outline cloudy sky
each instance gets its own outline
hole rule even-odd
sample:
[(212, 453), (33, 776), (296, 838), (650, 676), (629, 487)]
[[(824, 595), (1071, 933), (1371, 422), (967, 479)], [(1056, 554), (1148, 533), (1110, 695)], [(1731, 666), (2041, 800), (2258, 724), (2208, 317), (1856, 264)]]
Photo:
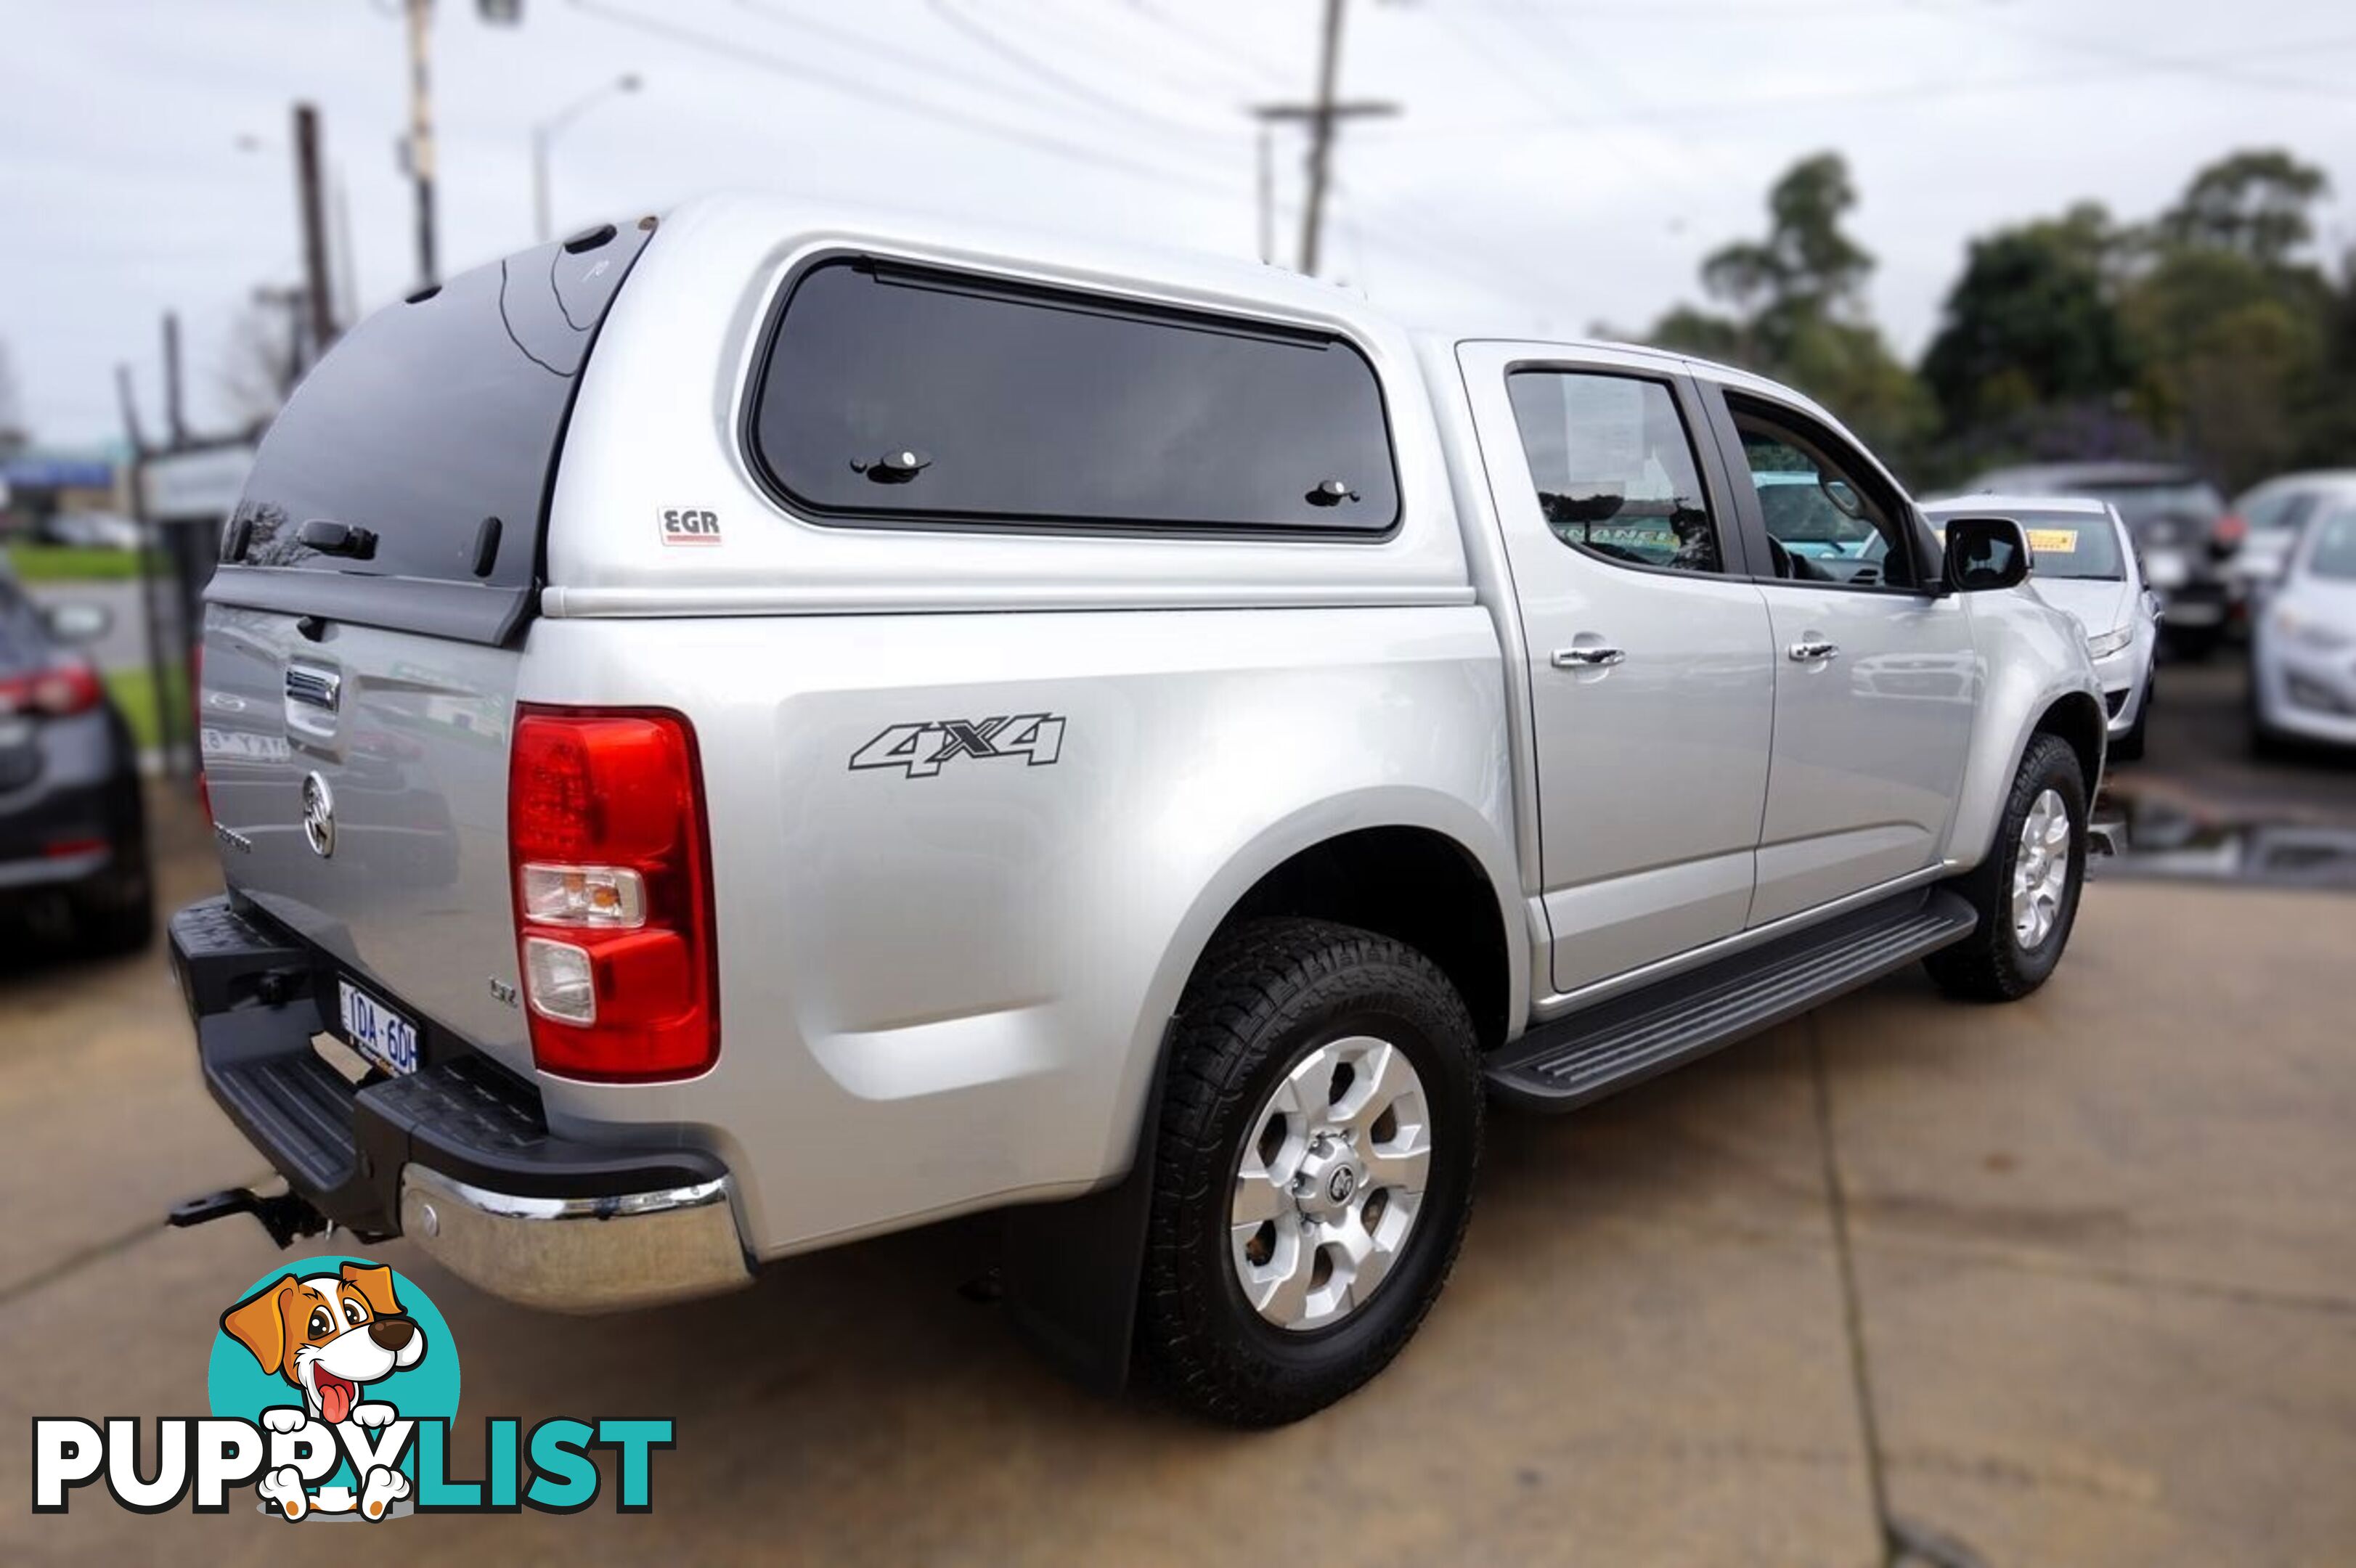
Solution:
[[(1968, 236), (2091, 196), (2134, 218), (2163, 206), (2199, 164), (2234, 147), (2278, 144), (2329, 169), (2339, 197), (2324, 213), (2334, 249), (2356, 240), (2356, 8), (2334, 0), (1349, 0), (1342, 75), (1345, 96), (1396, 101), (1398, 117), (1346, 130), (1324, 267), (1420, 324), (1580, 335), (1600, 322), (1635, 328), (1694, 289), (1696, 261), (1718, 242), (1759, 229), (1763, 189), (1794, 158), (1829, 146), (1847, 155), (1863, 197), (1853, 227), (1881, 261), (1872, 293), (1879, 318), (1910, 354), (1928, 337)], [(552, 144), (558, 230), (721, 187), (768, 188), (1010, 219), (1248, 255), (1258, 246), (1251, 106), (1311, 92), (1321, 0), (526, 0), (520, 27), (487, 25), (473, 0), (437, 0), (434, 30), (445, 271), (530, 242), (530, 130), (629, 71), (645, 83), (582, 112)], [(47, 0), (14, 7), (0, 68), (0, 324), (25, 415), (43, 441), (79, 443), (117, 434), (112, 366), (134, 364), (153, 429), (158, 315), (182, 313), (196, 421), (220, 416), (232, 325), (257, 287), (298, 277), (288, 106), (316, 101), (348, 214), (351, 272), (363, 309), (384, 304), (414, 282), (412, 193), (395, 158), (407, 109), (401, 0)], [(1280, 254), (1293, 254), (1301, 144), (1289, 129), (1277, 141)]]

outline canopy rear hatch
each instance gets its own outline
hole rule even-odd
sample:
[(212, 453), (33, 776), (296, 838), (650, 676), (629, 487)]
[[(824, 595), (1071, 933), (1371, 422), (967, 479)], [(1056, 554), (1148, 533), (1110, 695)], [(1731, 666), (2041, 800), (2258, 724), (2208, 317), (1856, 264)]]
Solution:
[(507, 877), (507, 755), (519, 645), (539, 591), (550, 488), (575, 392), (604, 315), (651, 230), (651, 222), (527, 250), (379, 312), (345, 336), (302, 383), (262, 443), (244, 496), (225, 529), (220, 567), (208, 590), (198, 733), (228, 882), (337, 960), (399, 1019), (455, 1032), (523, 1066), (524, 1021), (513, 1004), (516, 959)]

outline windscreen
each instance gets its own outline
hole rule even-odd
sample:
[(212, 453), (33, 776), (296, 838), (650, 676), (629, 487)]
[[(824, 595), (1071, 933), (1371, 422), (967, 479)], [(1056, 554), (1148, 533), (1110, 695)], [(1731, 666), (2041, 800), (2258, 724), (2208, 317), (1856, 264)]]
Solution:
[(2029, 514), (2018, 517), (2031, 546), (2034, 574), (2040, 578), (2119, 581), (2125, 577), (2125, 564), (2119, 547), (2116, 529), (2107, 517), (2081, 514)]
[(2131, 528), (2145, 522), (2163, 518), (2207, 522), (2223, 515), (2225, 508), (2222, 497), (2216, 488), (2203, 481), (2145, 484), (2101, 484), (2072, 487), (2072, 494), (2083, 494), (2112, 503)]
[(2317, 523), (2317, 537), (2307, 564), (2307, 571), (2313, 576), (2339, 581), (2356, 581), (2356, 509), (2344, 509)]

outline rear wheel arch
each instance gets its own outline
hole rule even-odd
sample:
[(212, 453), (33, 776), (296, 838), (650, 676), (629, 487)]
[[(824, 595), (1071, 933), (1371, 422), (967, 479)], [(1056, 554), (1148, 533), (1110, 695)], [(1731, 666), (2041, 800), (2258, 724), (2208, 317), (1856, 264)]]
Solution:
[(1391, 938), (1420, 952), (1441, 970), (1470, 1010), (1479, 1048), (1490, 1051), (1515, 1031), (1526, 999), (1527, 955), (1513, 954), (1511, 856), (1501, 843), (1488, 860), (1472, 846), (1478, 835), (1398, 818), (1307, 831), (1300, 819), (1272, 826), (1205, 884), (1188, 918), (1173, 933), (1140, 1022), (1133, 1093), (1123, 1100), (1129, 1156), (1122, 1179), (1081, 1199), (1012, 1209), (1003, 1280), (1010, 1316), (1019, 1334), (1068, 1374), (1101, 1391), (1122, 1387), (1130, 1372), (1162, 1099), (1182, 996), (1226, 933), (1248, 923), (1287, 918), (1325, 921)]
[(1489, 875), (1472, 853), (1453, 837), (1427, 827), (1385, 826), (1347, 831), (1302, 848), (1266, 871), (1237, 900), (1218, 926), (1223, 931), (1245, 921), (1289, 916), (1330, 922), (1394, 938), (1430, 958), (1455, 986), (1471, 1013), (1482, 1048), (1492, 1051), (1511, 1033), (1515, 966), (1505, 916)]

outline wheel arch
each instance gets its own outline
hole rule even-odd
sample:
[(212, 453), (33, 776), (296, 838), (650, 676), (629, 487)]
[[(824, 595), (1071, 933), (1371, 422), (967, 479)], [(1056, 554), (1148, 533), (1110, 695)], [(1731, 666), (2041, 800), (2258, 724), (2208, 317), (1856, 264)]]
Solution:
[[(2090, 803), (2100, 788), (2107, 741), (2107, 718), (2101, 701), (2083, 692), (2072, 691), (2053, 699), (2040, 713), (2019, 746), (2023, 755), (2035, 734), (2051, 734), (2067, 742), (2077, 757)], [(2017, 755), (2013, 765), (2017, 772), (2019, 761)]]
[[(1157, 1107), (1173, 1027), (1183, 991), (1218, 934), (1235, 921), (1264, 914), (1306, 914), (1378, 930), (1426, 951), (1464, 989), (1484, 1047), (1516, 1034), (1528, 1003), (1528, 955), (1514, 953), (1519, 901), (1516, 863), (1501, 827), (1474, 805), (1438, 791), (1389, 785), (1323, 799), (1270, 825), (1226, 856), (1172, 931), (1140, 1011), (1119, 1109), (1111, 1168), (1126, 1174), (1085, 1199), (1011, 1209), (1003, 1278), (1010, 1317), (1033, 1348), (1088, 1386), (1113, 1391), (1127, 1381), (1149, 1205)], [(1443, 910), (1465, 918), (1470, 931), (1438, 939), (1445, 957), (1403, 933), (1402, 926), (1433, 941)], [(1447, 901), (1430, 911), (1410, 909), (1416, 891), (1440, 892)]]

